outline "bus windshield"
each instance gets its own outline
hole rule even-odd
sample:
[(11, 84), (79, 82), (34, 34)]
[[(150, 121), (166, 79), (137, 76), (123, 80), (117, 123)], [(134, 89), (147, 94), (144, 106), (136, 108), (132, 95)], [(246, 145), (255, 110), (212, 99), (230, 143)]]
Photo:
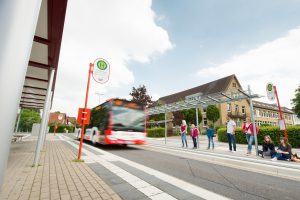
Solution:
[(130, 108), (118, 106), (113, 106), (112, 109), (112, 129), (117, 131), (121, 131), (144, 132), (145, 121), (145, 115), (144, 110), (142, 110)]

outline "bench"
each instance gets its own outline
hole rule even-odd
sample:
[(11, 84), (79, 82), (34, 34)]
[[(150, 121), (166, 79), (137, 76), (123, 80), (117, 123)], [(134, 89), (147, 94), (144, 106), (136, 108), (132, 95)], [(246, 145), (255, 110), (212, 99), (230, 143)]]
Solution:
[(21, 141), (22, 141), (22, 138), (26, 135), (20, 134), (14, 134), (12, 140), (14, 139), (14, 142)]

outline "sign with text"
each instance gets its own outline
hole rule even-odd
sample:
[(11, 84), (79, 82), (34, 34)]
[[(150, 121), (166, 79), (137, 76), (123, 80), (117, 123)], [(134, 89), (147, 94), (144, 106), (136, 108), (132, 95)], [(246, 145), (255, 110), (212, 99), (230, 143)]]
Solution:
[(77, 124), (88, 124), (90, 123), (90, 119), (91, 109), (89, 109), (79, 108), (78, 113), (77, 120)]
[(268, 83), (266, 86), (266, 90), (268, 99), (271, 101), (275, 100), (275, 96), (274, 87), (272, 83)]
[(110, 67), (109, 63), (105, 60), (101, 58), (99, 58), (95, 60), (94, 65), (93, 71), (92, 75), (94, 80), (97, 82), (102, 84), (107, 82), (109, 80), (110, 72)]
[(190, 95), (185, 97), (185, 100), (190, 100), (188, 101), (195, 100), (200, 100), (202, 95), (202, 93), (195, 93), (197, 94)]

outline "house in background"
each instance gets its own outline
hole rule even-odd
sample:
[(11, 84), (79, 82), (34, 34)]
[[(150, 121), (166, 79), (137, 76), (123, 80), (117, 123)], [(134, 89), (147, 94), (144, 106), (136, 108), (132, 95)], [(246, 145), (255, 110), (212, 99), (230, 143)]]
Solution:
[(51, 124), (55, 124), (72, 125), (72, 126), (76, 125), (76, 118), (74, 117), (69, 117), (65, 114), (67, 113), (53, 112), (55, 113), (50, 113), (49, 122), (48, 121), (49, 126)]
[[(239, 89), (243, 90), (242, 86), (236, 76), (234, 74), (202, 85), (190, 89), (159, 98), (157, 102), (160, 104), (168, 104), (178, 102), (184, 100), (188, 96), (200, 93), (207, 96), (212, 94), (219, 93), (233, 93)], [(214, 124), (218, 126), (221, 125), (225, 125), (227, 122), (227, 116), (229, 114), (236, 123), (238, 127), (241, 127), (247, 117), (250, 117), (250, 104), (248, 100), (243, 100), (239, 101), (235, 101), (227, 103), (216, 104), (220, 111), (220, 119)], [(276, 105), (264, 103), (258, 101), (254, 101), (254, 106), (256, 121), (258, 125), (262, 124), (277, 125), (278, 119), (278, 109)], [(283, 111), (286, 121), (287, 125), (294, 125), (293, 114), (294, 114), (292, 110), (285, 107), (283, 107)], [(209, 123), (206, 116), (206, 109), (204, 106), (202, 109), (203, 119), (201, 125), (206, 127)], [(172, 122), (169, 122), (168, 127), (173, 127)], [(172, 115), (172, 113), (169, 114)]]

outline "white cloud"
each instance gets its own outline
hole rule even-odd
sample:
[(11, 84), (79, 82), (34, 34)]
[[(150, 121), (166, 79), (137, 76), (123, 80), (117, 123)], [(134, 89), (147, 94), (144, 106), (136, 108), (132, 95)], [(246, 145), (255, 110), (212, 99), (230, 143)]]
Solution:
[(68, 2), (64, 33), (63, 37), (54, 102), (53, 110), (59, 110), (76, 116), (77, 108), (83, 106), (86, 86), (88, 69), (89, 63), (100, 57), (105, 58), (110, 63), (111, 69), (111, 75), (110, 80), (106, 85), (97, 84), (91, 80), (91, 88), (89, 105), (92, 106), (98, 103), (98, 96), (94, 94), (98, 91), (106, 94), (105, 97), (110, 98), (116, 88), (121, 88), (126, 86), (134, 81), (134, 75), (128, 68), (128, 64), (131, 60), (143, 63), (148, 62), (152, 59), (162, 54), (172, 47), (168, 34), (164, 29), (155, 24), (155, 20), (157, 17), (151, 8), (152, 0), (135, 0), (126, 1), (118, 0), (89, 0), (88, 2), (79, 0), (73, 0)]
[[(265, 88), (267, 82), (273, 82), (277, 87), (281, 104), (290, 107), (290, 100), (294, 95), (294, 91), (300, 82), (300, 27), (297, 28), (289, 31), (286, 35), (275, 40), (264, 44), (254, 49), (240, 55), (233, 56), (225, 63), (212, 67), (201, 69), (197, 72), (197, 76), (206, 81), (210, 81), (214, 79), (226, 76), (232, 74), (236, 74), (245, 90), (249, 84), (253, 91), (262, 95), (266, 95)], [(264, 97), (262, 100), (268, 102)]]

